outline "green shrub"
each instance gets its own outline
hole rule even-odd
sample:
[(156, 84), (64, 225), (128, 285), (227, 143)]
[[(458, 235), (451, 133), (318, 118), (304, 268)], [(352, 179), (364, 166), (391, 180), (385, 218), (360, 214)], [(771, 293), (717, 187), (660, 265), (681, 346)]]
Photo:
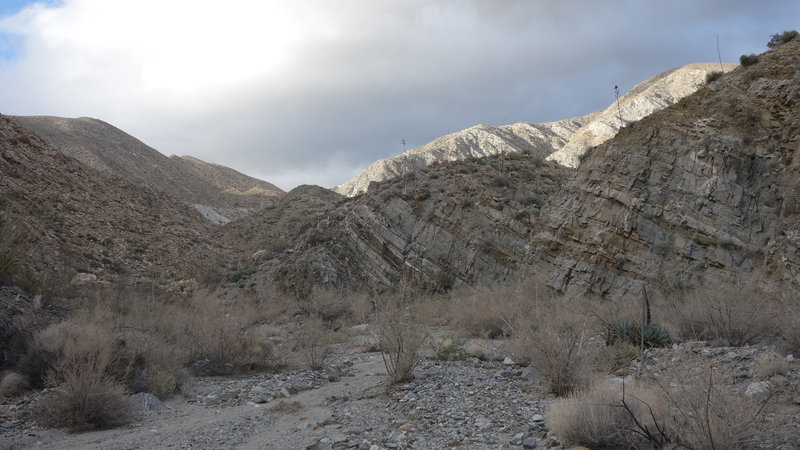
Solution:
[(464, 343), (462, 340), (454, 339), (444, 339), (433, 344), (434, 348), (435, 358), (441, 361), (461, 361), (466, 359), (470, 355), (464, 347)]
[(740, 64), (745, 67), (750, 66), (757, 63), (759, 60), (759, 56), (755, 54), (752, 54), (748, 55), (741, 55), (740, 58)]
[(712, 71), (707, 73), (706, 78), (706, 83), (710, 83), (718, 79), (724, 75), (724, 72), (720, 71)]
[(795, 38), (798, 34), (798, 31), (794, 30), (789, 31), (784, 31), (783, 33), (775, 34), (771, 35), (771, 38), (767, 45), (768, 48), (775, 48), (788, 42)]
[(646, 347), (666, 347), (671, 345), (673, 341), (668, 331), (660, 326), (650, 324), (646, 324), (643, 331), (640, 322), (633, 320), (623, 320), (608, 327), (606, 339), (607, 344), (611, 345), (618, 342), (625, 342), (637, 346), (641, 345), (643, 340)]

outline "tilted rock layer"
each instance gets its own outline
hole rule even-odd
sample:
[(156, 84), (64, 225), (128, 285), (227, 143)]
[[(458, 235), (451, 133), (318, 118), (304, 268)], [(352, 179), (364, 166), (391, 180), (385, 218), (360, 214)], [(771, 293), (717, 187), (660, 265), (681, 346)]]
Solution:
[(559, 290), (575, 293), (592, 292), (610, 296), (639, 295), (641, 283), (667, 291), (696, 283), (730, 282), (737, 273), (759, 269), (764, 281), (776, 282), (783, 289), (800, 287), (798, 245), (800, 241), (800, 175), (800, 40), (795, 40), (765, 54), (757, 64), (735, 70), (674, 105), (623, 129), (617, 136), (589, 154), (561, 192), (557, 193), (545, 208), (532, 241), (539, 263), (550, 272), (550, 284)]

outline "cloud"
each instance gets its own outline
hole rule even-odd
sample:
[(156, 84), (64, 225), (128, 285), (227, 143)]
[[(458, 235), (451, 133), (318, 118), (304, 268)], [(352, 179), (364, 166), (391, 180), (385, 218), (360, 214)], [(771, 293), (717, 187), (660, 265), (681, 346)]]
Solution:
[(615, 83), (626, 89), (659, 72), (688, 63), (716, 60), (715, 36), (719, 34), (725, 61), (736, 61), (739, 54), (762, 51), (769, 34), (792, 27), (787, 18), (798, 17), (800, 6), (788, 0), (755, 5), (745, 1), (673, 2), (659, 3), (618, 0), (609, 2), (444, 0), (440, 1), (298, 0), (290, 2), (235, 0), (225, 2), (190, 0), (65, 0), (59, 3), (34, 5), (14, 15), (0, 19), (0, 49), (12, 56), (0, 62), (0, 102), (4, 113), (98, 117), (121, 128), (166, 154), (188, 154), (261, 177), (286, 189), (305, 182), (329, 186), (342, 183), (376, 159), (402, 152), (401, 139), (406, 139), (409, 148), (475, 124), (557, 120), (602, 109), (612, 101)]

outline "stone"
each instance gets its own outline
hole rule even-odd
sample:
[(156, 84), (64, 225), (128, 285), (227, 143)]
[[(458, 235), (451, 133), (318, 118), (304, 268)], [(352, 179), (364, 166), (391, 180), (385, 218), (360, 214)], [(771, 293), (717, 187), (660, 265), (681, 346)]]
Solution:
[(217, 396), (213, 395), (207, 395), (202, 398), (201, 402), (206, 405), (215, 405), (219, 403), (219, 400)]
[(131, 396), (129, 399), (134, 409), (140, 411), (161, 411), (170, 409), (154, 395), (150, 393), (141, 392)]
[(544, 416), (543, 416), (540, 414), (536, 414), (531, 417), (531, 422), (538, 423), (544, 422), (545, 420)]
[(525, 380), (537, 380), (542, 378), (542, 376), (538, 369), (532, 366), (529, 366), (524, 369), (520, 377)]
[(505, 365), (515, 365), (516, 363), (512, 358), (507, 356), (508, 357), (505, 357), (502, 363)]
[(77, 273), (72, 279), (70, 283), (71, 284), (79, 286), (83, 285), (96, 283), (98, 277), (94, 274), (84, 273)]
[(532, 449), (536, 448), (539, 444), (539, 440), (537, 438), (533, 437), (528, 437), (523, 440), (522, 444), (523, 448)]
[(327, 438), (323, 438), (311, 445), (306, 447), (306, 450), (332, 450), (332, 447), (330, 442)]
[(772, 385), (783, 386), (790, 384), (788, 378), (783, 375), (778, 374), (780, 375), (775, 375), (770, 378), (769, 381)]
[(745, 391), (745, 395), (749, 397), (762, 397), (768, 395), (771, 391), (772, 388), (769, 382), (763, 381), (758, 382), (753, 382), (748, 385)]

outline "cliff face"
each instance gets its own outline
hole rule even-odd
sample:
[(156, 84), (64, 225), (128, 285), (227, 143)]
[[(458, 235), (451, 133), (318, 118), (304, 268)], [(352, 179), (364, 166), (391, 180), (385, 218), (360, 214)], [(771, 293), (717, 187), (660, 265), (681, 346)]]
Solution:
[(798, 289), (800, 226), (797, 219), (800, 203), (800, 40), (795, 40), (764, 54), (756, 65), (736, 69), (673, 106), (653, 114), (621, 130), (615, 138), (598, 147), (583, 160), (573, 178), (548, 202), (531, 243), (536, 247), (537, 263), (551, 274), (549, 282), (554, 288), (571, 293), (593, 292), (610, 296), (638, 295), (640, 283), (667, 291), (702, 281), (708, 284), (727, 282), (738, 272), (759, 269), (765, 278), (783, 288)]

